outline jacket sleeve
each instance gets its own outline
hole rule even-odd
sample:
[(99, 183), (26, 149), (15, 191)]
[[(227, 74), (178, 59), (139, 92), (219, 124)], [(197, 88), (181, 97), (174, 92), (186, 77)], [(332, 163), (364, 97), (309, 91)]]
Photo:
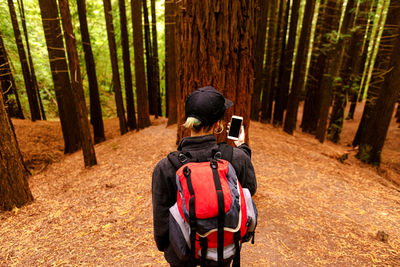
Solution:
[(255, 172), (251, 160), (251, 150), (247, 144), (243, 144), (237, 148), (234, 148), (233, 152), (232, 163), (236, 171), (239, 181), (243, 188), (248, 188), (252, 196), (256, 193), (257, 188), (257, 184)]
[(152, 193), (153, 213), (153, 217), (154, 237), (157, 247), (160, 251), (164, 251), (168, 248), (169, 244), (169, 209), (176, 201), (176, 194), (173, 193), (176, 186), (172, 182), (174, 179), (175, 173), (170, 164), (168, 159), (164, 159), (158, 163), (153, 172), (152, 177)]

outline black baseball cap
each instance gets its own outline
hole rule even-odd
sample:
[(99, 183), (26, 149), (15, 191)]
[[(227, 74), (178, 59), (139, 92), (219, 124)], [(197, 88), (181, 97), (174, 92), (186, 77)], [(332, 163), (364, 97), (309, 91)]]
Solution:
[(211, 125), (216, 122), (222, 118), (226, 110), (232, 106), (233, 102), (225, 97), (217, 90), (211, 86), (200, 88), (193, 92), (187, 97), (185, 107), (185, 120), (189, 117), (193, 117), (199, 119), (203, 126), (207, 126)]

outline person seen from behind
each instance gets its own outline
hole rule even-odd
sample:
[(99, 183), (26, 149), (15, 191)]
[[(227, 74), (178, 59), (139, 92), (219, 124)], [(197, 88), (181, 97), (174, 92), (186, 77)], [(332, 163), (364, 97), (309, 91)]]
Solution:
[[(170, 228), (172, 224), (170, 210), (177, 202), (177, 191), (181, 192), (181, 196), (185, 198), (182, 189), (186, 184), (190, 191), (191, 184), (196, 185), (195, 171), (192, 171), (192, 178), (187, 168), (180, 171), (178, 169), (187, 162), (208, 162), (208, 166), (214, 162), (218, 165), (223, 165), (221, 159), (225, 159), (229, 162), (228, 175), (236, 177), (226, 179), (238, 180), (242, 188), (247, 188), (251, 195), (255, 194), (257, 187), (256, 177), (251, 160), (251, 150), (245, 142), (245, 133), (243, 125), (238, 140), (234, 142), (236, 147), (232, 147), (226, 144), (217, 144), (214, 134), (219, 134), (225, 131), (222, 121), (225, 111), (233, 105), (232, 101), (224, 98), (222, 94), (213, 87), (209, 86), (198, 89), (188, 96), (185, 105), (185, 122), (183, 126), (191, 131), (191, 136), (182, 139), (176, 151), (160, 161), (154, 169), (152, 176), (152, 194), (154, 238), (158, 249), (163, 252), (166, 260), (173, 267), (196, 266), (230, 266), (235, 257), (239, 257), (241, 244), (245, 235), (238, 230), (240, 243), (235, 237), (236, 246), (232, 244), (230, 253), (227, 245), (224, 249), (224, 255), (232, 255), (221, 263), (219, 248), (215, 248), (219, 260), (212, 260), (213, 249), (206, 250), (213, 244), (203, 245), (205, 239), (197, 236), (197, 242), (201, 244), (201, 251), (196, 257), (182, 257), (180, 249), (186, 249), (173, 244), (178, 238), (174, 230)], [(181, 213), (186, 215), (186, 223), (181, 220), (184, 225), (188, 225), (192, 215), (192, 210), (190, 216), (180, 209)], [(178, 185), (179, 174), (191, 180)], [(192, 239), (192, 234), (190, 239), (186, 233), (186, 242), (183, 247), (189, 246)], [(224, 224), (230, 223), (226, 212)], [(189, 203), (188, 211), (192, 202), (183, 202), (183, 207)], [(196, 214), (198, 206), (204, 203), (196, 202)], [(197, 228), (191, 225), (191, 234)], [(215, 185), (214, 194), (218, 193), (217, 185)], [(187, 164), (196, 169), (198, 165)], [(243, 198), (243, 191), (237, 198)], [(224, 238), (230, 235), (226, 231)], [(191, 192), (190, 197), (196, 196)], [(242, 213), (239, 206), (238, 211)], [(214, 196), (210, 193), (210, 198)], [(218, 229), (218, 239), (220, 233)], [(218, 202), (218, 210), (220, 207)]]

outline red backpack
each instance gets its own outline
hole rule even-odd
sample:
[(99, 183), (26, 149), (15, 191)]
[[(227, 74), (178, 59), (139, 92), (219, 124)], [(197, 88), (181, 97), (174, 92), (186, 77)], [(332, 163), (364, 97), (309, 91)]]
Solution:
[(170, 242), (179, 258), (184, 261), (189, 260), (195, 261), (200, 260), (202, 267), (209, 260), (218, 262), (218, 266), (223, 266), (224, 262), (233, 258), (233, 266), (240, 266), (240, 255), (241, 243), (251, 240), (254, 244), (254, 233), (257, 222), (257, 211), (248, 188), (242, 188), (238, 180), (233, 166), (228, 162), (232, 159), (233, 148), (227, 144), (221, 143), (217, 151), (213, 151), (214, 157), (205, 162), (196, 162), (188, 152), (174, 152), (167, 156), (176, 169), (177, 201), (170, 209), (169, 222), (169, 236)]

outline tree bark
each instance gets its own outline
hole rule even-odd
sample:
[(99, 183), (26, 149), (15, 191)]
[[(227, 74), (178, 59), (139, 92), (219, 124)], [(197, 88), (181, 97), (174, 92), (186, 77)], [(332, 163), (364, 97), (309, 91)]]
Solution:
[(254, 80), (254, 88), (252, 98), (251, 115), (251, 119), (258, 121), (260, 113), (261, 107), (261, 93), (264, 82), (264, 77), (263, 73), (264, 67), (265, 49), (266, 41), (266, 34), (268, 18), (268, 1), (259, 0), (259, 10), (257, 18), (257, 30), (255, 46), (255, 64), (254, 73), (255, 71)]
[(0, 170), (0, 210), (6, 211), (11, 210), (15, 207), (19, 207), (34, 200), (29, 187), (27, 179), (28, 175), (21, 156), (16, 138), (11, 128), (10, 122), (5, 109), (2, 93), (0, 96)]
[(363, 136), (360, 143), (358, 157), (362, 160), (375, 165), (379, 165), (381, 161), (381, 154), (392, 117), (395, 105), (400, 93), (400, 6), (393, 1), (389, 7), (388, 16), (386, 27), (389, 27), (388, 32), (393, 34), (388, 37), (394, 37), (390, 60), (387, 71), (384, 75), (384, 80), (377, 100), (372, 112), (372, 115), (367, 122)]
[[(250, 123), (250, 113), (251, 97), (253, 86), (253, 42), (255, 35), (254, 11), (255, 7), (255, 0), (244, 1), (234, 0), (221, 1), (203, 0), (191, 1), (183, 0), (178, 3), (177, 26), (177, 36), (180, 41), (177, 47), (177, 91), (180, 92), (178, 104), (178, 140), (189, 134), (180, 127), (184, 121), (184, 98), (198, 88), (210, 85), (221, 91), (223, 95), (235, 103), (233, 107), (227, 110), (224, 117), (225, 121), (229, 121), (232, 114), (243, 116), (247, 142), (249, 138), (248, 131)], [(225, 133), (217, 138), (219, 142), (224, 139)], [(192, 49), (184, 49), (189, 47)]]
[(64, 153), (72, 153), (80, 149), (80, 139), (77, 114), (72, 92), (64, 46), (63, 40), (63, 36), (59, 19), (58, 8), (56, 0), (39, 0), (39, 4), (41, 12), (42, 21), (48, 52), (51, 71), (58, 108), (61, 126), (64, 139)]
[(137, 124), (139, 129), (142, 129), (151, 125), (149, 114), (149, 108), (148, 97), (146, 87), (146, 81), (144, 61), (143, 44), (142, 19), (141, 4), (141, 0), (131, 0), (132, 20), (133, 33), (134, 49), (135, 73), (138, 113), (138, 122)]
[(285, 48), (282, 60), (282, 69), (279, 78), (280, 79), (279, 86), (278, 94), (275, 105), (274, 110), (274, 124), (278, 124), (281, 125), (283, 121), (283, 115), (287, 105), (289, 90), (290, 92), (290, 81), (292, 70), (292, 65), (295, 47), (295, 43), (297, 34), (297, 28), (298, 18), (300, 6), (300, 0), (294, 0), (292, 6), (291, 17), (289, 31), (288, 43), (286, 48)]
[(127, 114), (127, 122), (128, 126), (131, 130), (136, 129), (136, 116), (134, 100), (131, 69), (129, 46), (129, 40), (127, 26), (126, 11), (125, 4), (125, 0), (119, 0), (120, 21), (121, 31), (121, 41), (123, 56), (124, 75), (125, 87), (126, 100)]
[(152, 62), (153, 68), (155, 93), (156, 105), (156, 111), (159, 116), (162, 116), (161, 102), (160, 85), (159, 63), (158, 52), (157, 31), (156, 11), (155, 6), (155, 0), (150, 0), (151, 4), (152, 32)]
[[(16, 86), (12, 73), (9, 62), (7, 52), (5, 48), (1, 31), (0, 34), (0, 82), (2, 90), (0, 92), (3, 92), (4, 100), (7, 112), (10, 117), (15, 117), (20, 119), (24, 119), (24, 117)], [(15, 101), (16, 107), (9, 107), (7, 102), (12, 100), (7, 98), (13, 94), (15, 95)]]
[(32, 82), (31, 74), (29, 68), (24, 47), (22, 41), (21, 32), (20, 32), (16, 14), (14, 5), (13, 0), (8, 0), (9, 10), (14, 32), (15, 37), (22, 70), (25, 84), (30, 108), (31, 118), (32, 121), (39, 120), (41, 119), (39, 105), (35, 88)]
[(306, 63), (308, 48), (308, 42), (312, 24), (313, 14), (314, 16), (315, 1), (313, 0), (306, 1), (305, 12), (299, 42), (297, 53), (295, 60), (295, 64), (292, 84), (293, 84), (288, 100), (287, 110), (284, 125), (284, 131), (292, 135), (296, 127), (298, 108), (300, 98), (300, 94), (304, 84), (305, 77), (303, 67), (305, 61)]
[(113, 22), (112, 11), (111, 0), (103, 0), (106, 23), (107, 32), (110, 54), (112, 69), (112, 73), (113, 87), (116, 105), (117, 111), (117, 115), (119, 119), (119, 122), (121, 135), (125, 134), (128, 131), (127, 128), (123, 100), (121, 89), (121, 84), (120, 80), (118, 62), (116, 45), (115, 38), (115, 34)]
[(90, 35), (89, 35), (86, 12), (86, 0), (77, 0), (77, 4), (79, 17), (81, 34), (82, 38), (82, 45), (84, 50), (85, 56), (86, 68), (88, 76), (89, 87), (90, 103), (90, 121), (93, 127), (94, 139), (94, 143), (99, 143), (105, 140), (104, 127), (101, 108), (98, 85), (94, 58), (91, 46)]
[(73, 97), (75, 103), (76, 111), (78, 118), (78, 123), (85, 167), (89, 167), (97, 164), (93, 142), (91, 136), (86, 107), (81, 75), (77, 50), (75, 41), (75, 37), (72, 26), (68, 0), (59, 0), (60, 13), (61, 15), (65, 41), (67, 49), (69, 68), (71, 76)]
[(175, 4), (175, 0), (166, 0), (165, 3), (165, 61), (166, 93), (168, 101), (167, 102), (167, 111), (168, 121), (167, 125), (171, 125), (177, 123), (177, 107), (176, 84), (176, 68), (175, 45), (175, 10), (176, 12)]

